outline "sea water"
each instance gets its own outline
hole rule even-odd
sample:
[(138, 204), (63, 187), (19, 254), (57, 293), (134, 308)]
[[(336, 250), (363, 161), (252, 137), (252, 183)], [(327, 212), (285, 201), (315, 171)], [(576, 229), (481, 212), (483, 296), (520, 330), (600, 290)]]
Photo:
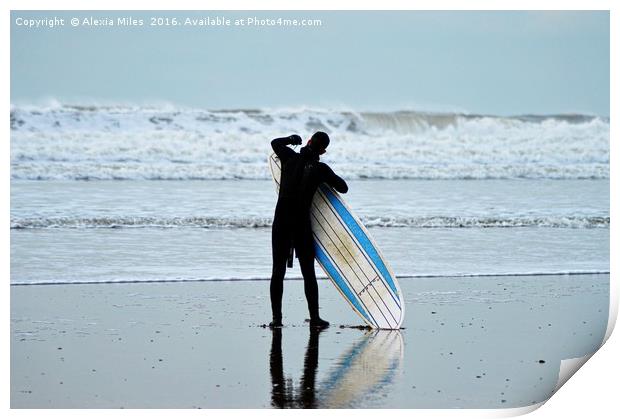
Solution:
[[(271, 271), (270, 228), (277, 194), (268, 174), (267, 159), (271, 139), (296, 133), (307, 139), (316, 129), (330, 133), (333, 142), (322, 159), (350, 184), (346, 200), (368, 228), (398, 277), (455, 276), (609, 272), (609, 119), (584, 115), (519, 116), (509, 117), (405, 111), (380, 113), (319, 109), (208, 110), (141, 106), (81, 106), (56, 104), (48, 107), (11, 107), (11, 280), (13, 284), (96, 282), (268, 279)], [(287, 277), (300, 278), (296, 267)]]

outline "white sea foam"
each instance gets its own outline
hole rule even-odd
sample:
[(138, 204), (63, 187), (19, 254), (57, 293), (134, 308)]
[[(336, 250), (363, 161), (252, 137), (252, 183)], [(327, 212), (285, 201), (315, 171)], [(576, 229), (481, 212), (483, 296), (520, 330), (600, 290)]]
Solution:
[[(209, 228), (266, 228), (271, 226), (272, 218), (251, 217), (133, 217), (112, 216), (87, 218), (73, 217), (53, 217), (11, 218), (11, 229), (64, 228), (85, 229), (83, 228), (173, 228), (186, 227)], [(362, 222), (368, 227), (399, 228), (409, 227), (416, 228), (498, 228), (521, 227), (574, 228), (609, 228), (610, 218), (593, 216), (540, 216), (518, 217), (459, 217), (432, 216), (428, 217), (362, 217)]]
[(405, 111), (397, 112), (360, 112), (319, 109), (226, 110), (216, 111), (176, 108), (172, 106), (71, 106), (58, 104), (47, 107), (11, 107), (11, 179), (41, 180), (144, 179), (182, 180), (187, 179), (265, 179), (269, 177), (265, 161), (271, 138), (298, 133), (307, 139), (316, 129), (328, 132), (334, 140), (325, 159), (347, 178), (491, 179), (498, 178), (605, 179), (609, 177), (609, 119), (585, 115), (525, 116), (509, 117)]

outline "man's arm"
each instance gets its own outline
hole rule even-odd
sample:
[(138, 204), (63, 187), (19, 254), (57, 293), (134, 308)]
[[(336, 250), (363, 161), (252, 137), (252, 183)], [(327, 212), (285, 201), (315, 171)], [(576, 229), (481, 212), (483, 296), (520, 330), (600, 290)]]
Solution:
[(271, 141), (271, 145), (274, 151), (282, 163), (285, 163), (291, 156), (295, 155), (295, 151), (286, 146), (291, 145), (297, 145), (301, 144), (301, 138), (297, 135), (292, 135), (288, 137), (278, 138)]
[(341, 193), (347, 193), (348, 189), (348, 186), (344, 180), (333, 172), (333, 170), (327, 165), (323, 163), (324, 173), (324, 180), (327, 184), (331, 186), (337, 191)]

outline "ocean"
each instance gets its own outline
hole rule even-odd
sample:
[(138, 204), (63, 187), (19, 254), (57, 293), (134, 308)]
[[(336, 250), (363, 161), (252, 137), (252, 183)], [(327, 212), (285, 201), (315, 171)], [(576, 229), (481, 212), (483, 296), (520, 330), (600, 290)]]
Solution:
[[(58, 103), (47, 107), (12, 106), (11, 114), (11, 284), (41, 284), (230, 280), (268, 280), (271, 272), (270, 227), (277, 195), (266, 165), (271, 139), (296, 133), (307, 139), (316, 130), (328, 131), (333, 141), (322, 159), (349, 183), (350, 192), (344, 197), (368, 228), (402, 282), (418, 277), (449, 276), (577, 274), (609, 272), (609, 119), (585, 115), (524, 115), (511, 117), (407, 111), (381, 112), (317, 109), (199, 110), (168, 106), (78, 106)], [(286, 277), (301, 278), (297, 267)]]

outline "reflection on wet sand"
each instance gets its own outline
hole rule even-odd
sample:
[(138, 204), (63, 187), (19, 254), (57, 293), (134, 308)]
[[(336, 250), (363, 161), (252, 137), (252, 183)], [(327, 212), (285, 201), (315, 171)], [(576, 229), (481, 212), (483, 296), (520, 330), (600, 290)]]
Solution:
[(270, 355), (270, 371), (272, 382), (272, 386), (271, 403), (273, 407), (282, 408), (316, 408), (315, 389), (315, 381), (318, 364), (319, 336), (322, 330), (314, 328), (310, 328), (310, 333), (306, 350), (303, 373), (299, 387), (295, 389), (291, 379), (285, 379), (283, 368), (282, 345), (282, 329), (278, 328), (272, 330), (272, 343)]
[(282, 344), (282, 329), (273, 329), (272, 334), (272, 342), (270, 356), (270, 371), (272, 382), (271, 403), (274, 408), (330, 408), (353, 407), (356, 401), (369, 396), (376, 391), (380, 391), (392, 383), (402, 366), (403, 348), (402, 337), (399, 331), (376, 330), (367, 332), (349, 347), (342, 354), (330, 369), (327, 378), (317, 386), (316, 381), (319, 350), (319, 337), (322, 330), (310, 328), (302, 375), (299, 386), (295, 386), (290, 378), (285, 377), (283, 369)]

